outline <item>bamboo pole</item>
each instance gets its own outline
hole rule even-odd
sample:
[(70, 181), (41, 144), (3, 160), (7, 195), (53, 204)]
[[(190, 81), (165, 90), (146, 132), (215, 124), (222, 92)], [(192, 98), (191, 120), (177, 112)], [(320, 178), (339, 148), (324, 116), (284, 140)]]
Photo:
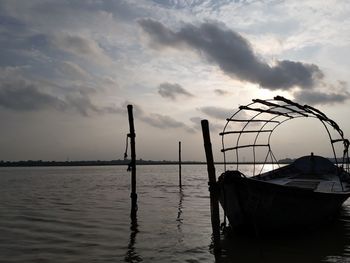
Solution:
[(181, 155), (181, 141), (179, 141), (179, 187), (182, 188), (182, 173), (181, 168), (182, 170), (181, 164), (182, 166)]
[(207, 120), (202, 120), (201, 122), (205, 151), (207, 163), (208, 178), (209, 180), (210, 201), (211, 219), (213, 235), (214, 247), (214, 252), (221, 252), (220, 239), (220, 217), (219, 212), (218, 195), (215, 170), (213, 155), (212, 152), (212, 148), (209, 129), (209, 124)]
[(133, 108), (132, 104), (127, 106), (128, 112), (129, 121), (130, 133), (127, 135), (130, 137), (131, 155), (131, 161), (130, 165), (131, 171), (131, 196), (130, 194), (131, 200), (131, 213), (130, 215), (132, 219), (136, 217), (137, 207), (137, 203), (136, 182), (136, 159), (135, 142), (135, 138), (136, 136), (134, 126), (133, 112)]

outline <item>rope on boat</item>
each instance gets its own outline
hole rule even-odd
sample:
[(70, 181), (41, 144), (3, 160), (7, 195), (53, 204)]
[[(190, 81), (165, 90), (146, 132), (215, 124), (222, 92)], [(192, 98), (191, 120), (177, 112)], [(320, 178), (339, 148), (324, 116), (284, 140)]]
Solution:
[[(127, 155), (128, 149), (128, 144), (129, 140), (128, 140), (130, 136), (130, 134), (127, 134), (126, 139), (126, 146), (124, 154), (124, 160), (127, 160), (128, 154)], [(131, 161), (128, 165), (127, 171), (131, 171), (132, 167)]]
[(227, 212), (226, 199), (226, 193), (224, 187), (225, 189), (225, 184), (222, 184), (223, 201), (224, 207), (223, 206), (224, 216), (224, 222), (220, 225), (222, 226), (220, 226), (223, 233), (227, 232), (226, 231), (227, 225), (227, 214), (226, 210)]
[(128, 140), (129, 136), (127, 134), (126, 139), (126, 146), (124, 154), (124, 160), (126, 160), (128, 156), (127, 152), (128, 150)]

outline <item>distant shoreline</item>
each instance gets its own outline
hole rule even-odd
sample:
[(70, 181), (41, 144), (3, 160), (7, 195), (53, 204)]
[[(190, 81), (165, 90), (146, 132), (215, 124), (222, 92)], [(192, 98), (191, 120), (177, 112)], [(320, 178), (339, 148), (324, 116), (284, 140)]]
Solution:
[[(0, 167), (59, 167), (82, 166), (128, 166), (131, 160), (122, 160), (100, 161), (101, 160), (93, 161), (40, 161), (42, 160), (36, 161), (29, 160), (27, 161), (0, 161)], [(179, 165), (179, 161), (155, 161), (137, 160), (136, 163), (138, 165)], [(204, 165), (207, 163), (203, 161), (184, 161), (180, 164), (185, 165)], [(242, 162), (239, 164), (244, 164), (248, 165), (255, 164), (252, 162)], [(223, 165), (223, 162), (215, 162), (216, 165)], [(283, 162), (283, 161), (278, 164), (287, 164), (291, 162)], [(238, 163), (227, 163), (225, 164), (234, 165)], [(257, 162), (256, 164), (263, 164), (261, 161), (261, 163)]]
[[(127, 166), (130, 164), (130, 160), (117, 160), (103, 161), (99, 160), (87, 161), (53, 161), (31, 160), (25, 161), (0, 161), (0, 167), (55, 167), (90, 166)], [(179, 165), (179, 161), (173, 161), (163, 160), (161, 161), (145, 160), (140, 159), (135, 161), (137, 165)], [(181, 164), (184, 165), (204, 165), (207, 163), (204, 161), (182, 161)], [(278, 164), (288, 164), (293, 163), (296, 159), (286, 158), (278, 161)], [(251, 165), (255, 163), (251, 162), (241, 162), (238, 164), (245, 165)], [(223, 165), (225, 162), (215, 162), (216, 165)], [(227, 165), (235, 165), (238, 163), (232, 162), (228, 162)], [(335, 158), (328, 158), (331, 162), (335, 163)], [(342, 159), (338, 159), (338, 164), (342, 163)], [(254, 162), (257, 164), (264, 164), (264, 162)]]

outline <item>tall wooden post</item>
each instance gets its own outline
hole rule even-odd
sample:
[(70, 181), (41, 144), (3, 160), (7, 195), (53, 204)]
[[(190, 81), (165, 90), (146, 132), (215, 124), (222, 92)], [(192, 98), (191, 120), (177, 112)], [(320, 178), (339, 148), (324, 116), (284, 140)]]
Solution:
[(179, 141), (179, 187), (182, 188), (182, 176), (181, 171), (182, 173), (181, 168), (181, 163), (182, 165), (181, 156), (181, 141)]
[(202, 120), (201, 123), (205, 150), (207, 163), (207, 169), (208, 173), (210, 197), (211, 219), (213, 235), (214, 247), (214, 252), (218, 252), (221, 250), (220, 241), (220, 217), (219, 213), (218, 194), (216, 179), (215, 169), (211, 143), (210, 136), (209, 128), (209, 124), (207, 120)]
[(131, 171), (131, 196), (130, 194), (131, 200), (131, 215), (130, 213), (131, 219), (136, 218), (137, 206), (136, 182), (136, 159), (135, 142), (135, 138), (136, 136), (134, 126), (133, 112), (133, 108), (132, 104), (127, 106), (128, 112), (129, 121), (130, 133), (127, 135), (130, 137), (131, 155), (131, 161), (130, 165)]

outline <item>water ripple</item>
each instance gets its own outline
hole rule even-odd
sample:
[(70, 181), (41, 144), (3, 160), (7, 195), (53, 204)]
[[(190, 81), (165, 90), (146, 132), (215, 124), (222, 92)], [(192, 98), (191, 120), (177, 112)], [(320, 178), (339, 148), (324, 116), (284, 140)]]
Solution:
[[(0, 244), (0, 262), (48, 262), (52, 263), (109, 262), (214, 262), (215, 258), (211, 252), (211, 232), (208, 185), (205, 165), (184, 166), (182, 171), (183, 189), (178, 188), (177, 166), (151, 166), (138, 166), (137, 177), (138, 206), (137, 221), (130, 220), (130, 174), (122, 167), (117, 166), (95, 167), (73, 167), (0, 169)], [(216, 262), (350, 262), (350, 202), (347, 202), (339, 218), (331, 228), (297, 237), (286, 237), (278, 239), (257, 239), (245, 237), (222, 238), (223, 252)]]

